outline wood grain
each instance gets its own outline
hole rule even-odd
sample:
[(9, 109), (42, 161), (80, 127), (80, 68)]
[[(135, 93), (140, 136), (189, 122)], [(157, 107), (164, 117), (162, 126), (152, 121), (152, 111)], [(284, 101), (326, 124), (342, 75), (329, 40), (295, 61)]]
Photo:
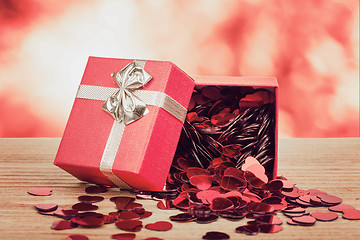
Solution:
[[(59, 144), (60, 139), (0, 139), (0, 239), (62, 239), (71, 234), (86, 234), (91, 239), (110, 239), (110, 235), (122, 232), (113, 225), (108, 225), (95, 229), (80, 228), (60, 231), (51, 230), (50, 226), (57, 218), (38, 214), (32, 206), (37, 203), (54, 202), (65, 208), (70, 208), (73, 203), (77, 202), (77, 196), (84, 194), (85, 183), (79, 181), (52, 164)], [(343, 198), (344, 202), (353, 205), (360, 210), (360, 138), (350, 138), (348, 139), (281, 139), (279, 143), (279, 173), (296, 182), (298, 187), (304, 189), (315, 188)], [(256, 239), (337, 239), (341, 237), (345, 239), (360, 239), (360, 221), (351, 221), (340, 218), (333, 222), (317, 222), (314, 227), (300, 227), (283, 224), (284, 229), (276, 234), (259, 234)], [(200, 239), (208, 231), (222, 231), (230, 234), (231, 239), (255, 239), (252, 237), (238, 234), (233, 231), (236, 227), (245, 224), (246, 220), (235, 222), (220, 219), (212, 224), (180, 223), (174, 223), (173, 230), (166, 232), (157, 232), (145, 229), (138, 233), (136, 239), (141, 239), (152, 236), (167, 239)], [(158, 210), (155, 201), (140, 201), (148, 211), (153, 211), (153, 215), (149, 218), (144, 220), (144, 224), (162, 220), (168, 220), (169, 216), (179, 212), (176, 210)], [(99, 204), (99, 211), (105, 213), (115, 210), (113, 204), (108, 199), (113, 196), (127, 195), (115, 189), (102, 195), (107, 199)], [(37, 187), (50, 187), (54, 189), (51, 196), (43, 197), (28, 195), (26, 190)], [(286, 220), (285, 216), (279, 215), (281, 219)], [(319, 211), (327, 211), (325, 207)]]

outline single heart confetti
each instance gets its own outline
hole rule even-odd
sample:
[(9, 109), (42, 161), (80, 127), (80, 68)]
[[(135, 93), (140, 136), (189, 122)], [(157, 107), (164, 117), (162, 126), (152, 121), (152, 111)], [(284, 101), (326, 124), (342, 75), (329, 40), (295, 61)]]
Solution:
[(53, 223), (51, 227), (51, 229), (58, 230), (63, 230), (75, 228), (77, 225), (71, 222), (72, 221), (63, 220), (59, 220), (54, 222)]
[(163, 231), (167, 231), (172, 229), (172, 224), (170, 222), (164, 221), (158, 221), (158, 222), (146, 224), (145, 227), (146, 228), (150, 230)]
[(333, 221), (337, 219), (338, 217), (338, 215), (336, 213), (332, 212), (311, 212), (313, 213), (309, 214), (317, 220), (322, 221)]
[(94, 205), (90, 203), (79, 202), (81, 203), (77, 203), (72, 206), (73, 209), (79, 211), (93, 211), (98, 209), (98, 206)]
[(360, 220), (360, 210), (354, 209), (347, 209), (343, 211), (343, 213), (342, 217), (349, 220)]
[(101, 218), (92, 216), (87, 216), (89, 217), (76, 217), (71, 219), (71, 223), (72, 222), (78, 225), (83, 227), (94, 228), (100, 226), (104, 224), (104, 219), (102, 216)]
[(120, 221), (116, 221), (115, 224), (119, 229), (127, 231), (137, 232), (141, 230), (142, 226), (142, 221), (136, 220), (118, 220)]
[(131, 240), (135, 239), (136, 235), (135, 233), (117, 233), (119, 234), (115, 234), (111, 235), (112, 240), (113, 239), (122, 240)]
[(306, 216), (297, 217), (293, 217), (292, 219), (293, 221), (298, 223), (302, 225), (308, 225), (306, 226), (314, 225), (316, 221), (316, 219), (314, 217), (305, 215)]
[(349, 204), (341, 203), (341, 204), (333, 206), (331, 206), (328, 208), (330, 211), (339, 212), (344, 212), (344, 210), (351, 209), (355, 209), (355, 207)]
[(202, 239), (213, 240), (223, 240), (228, 239), (231, 237), (227, 234), (222, 232), (210, 231), (212, 232), (207, 232), (202, 238)]
[(264, 233), (275, 233), (280, 231), (284, 228), (282, 226), (273, 224), (261, 224), (257, 226), (259, 228), (259, 232)]
[(259, 229), (257, 225), (242, 225), (244, 226), (240, 226), (235, 229), (236, 233), (246, 234), (247, 235), (251, 235), (253, 236), (258, 234), (259, 233)]
[(84, 196), (79, 196), (78, 199), (80, 202), (92, 204), (90, 203), (96, 203), (104, 200), (104, 197), (100, 196), (82, 195)]
[(49, 203), (45, 204), (37, 204), (33, 206), (39, 211), (44, 212), (48, 212), (55, 211), (58, 207), (58, 205), (54, 203)]
[(89, 240), (89, 238), (87, 236), (78, 234), (73, 234), (75, 235), (70, 235), (63, 239), (64, 240)]
[(108, 188), (104, 186), (97, 185), (95, 186), (90, 186), (85, 189), (85, 192), (88, 194), (95, 194), (104, 193), (108, 191)]
[(28, 193), (35, 196), (47, 196), (51, 195), (53, 190), (50, 188), (34, 188), (36, 189), (32, 189), (28, 190)]
[(195, 175), (190, 178), (190, 183), (194, 186), (201, 190), (206, 190), (210, 188), (212, 184), (212, 180), (209, 175)]

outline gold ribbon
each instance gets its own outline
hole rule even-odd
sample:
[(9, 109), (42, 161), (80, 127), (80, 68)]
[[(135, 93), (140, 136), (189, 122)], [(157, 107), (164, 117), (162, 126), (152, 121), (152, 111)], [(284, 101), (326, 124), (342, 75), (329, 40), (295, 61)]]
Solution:
[(115, 74), (117, 84), (121, 88), (115, 88), (86, 85), (80, 85), (77, 93), (76, 98), (106, 101), (101, 108), (113, 116), (115, 120), (111, 129), (102, 157), (100, 164), (100, 170), (109, 180), (119, 187), (124, 188), (132, 188), (115, 175), (112, 170), (115, 159), (122, 137), (126, 125), (140, 118), (149, 112), (146, 105), (152, 105), (160, 107), (168, 112), (180, 121), (184, 122), (187, 113), (187, 109), (175, 100), (163, 92), (144, 90), (137, 90), (151, 80), (151, 76), (144, 70), (145, 60), (136, 60)]

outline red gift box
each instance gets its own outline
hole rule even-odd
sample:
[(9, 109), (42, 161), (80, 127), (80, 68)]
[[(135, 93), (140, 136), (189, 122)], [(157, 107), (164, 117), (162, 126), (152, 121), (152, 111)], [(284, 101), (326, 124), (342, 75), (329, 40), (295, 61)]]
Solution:
[[(222, 87), (235, 87), (239, 88), (249, 87), (255, 91), (264, 90), (270, 92), (273, 99), (271, 99), (274, 105), (274, 110), (271, 114), (271, 118), (274, 120), (271, 127), (271, 144), (268, 149), (271, 154), (271, 161), (266, 163), (265, 170), (266, 168), (266, 174), (269, 179), (275, 179), (277, 176), (278, 150), (278, 84), (276, 78), (272, 77), (241, 77), (199, 76), (194, 78), (196, 86), (195, 89), (200, 89), (200, 93), (202, 88), (211, 86)], [(263, 102), (257, 103), (256, 96), (250, 96), (253, 94), (249, 94), (247, 98), (243, 96), (242, 103), (245, 109), (249, 107), (256, 107), (263, 104), (265, 104), (268, 102)], [(193, 95), (191, 102), (195, 101), (195, 95)], [(193, 106), (189, 106), (190, 108)]]
[[(163, 189), (178, 142), (186, 111), (194, 86), (194, 81), (187, 75), (172, 63), (159, 61), (140, 61), (136, 63), (132, 60), (90, 57), (87, 64), (79, 89), (64, 132), (54, 164), (58, 166), (81, 180), (98, 184), (124, 186), (145, 190), (159, 191)], [(120, 123), (102, 109), (105, 102), (114, 110), (115, 117), (124, 111), (133, 110), (129, 117), (140, 115), (137, 105), (131, 105), (137, 101), (126, 88), (114, 83), (111, 74), (124, 68), (128, 69), (129, 64), (137, 68), (137, 72), (122, 72), (129, 82), (128, 87), (130, 88), (135, 85), (139, 88), (133, 92), (139, 99), (144, 101), (147, 107), (146, 114), (137, 120), (125, 125), (126, 115)], [(114, 105), (113, 99), (121, 99), (127, 92), (130, 106), (124, 105)], [(142, 82), (147, 77), (147, 73), (153, 78), (142, 87), (132, 83), (137, 76)], [(117, 111), (121, 106), (128, 110)], [(114, 96), (120, 89), (124, 92)], [(139, 73), (143, 73), (140, 77), (136, 75)]]

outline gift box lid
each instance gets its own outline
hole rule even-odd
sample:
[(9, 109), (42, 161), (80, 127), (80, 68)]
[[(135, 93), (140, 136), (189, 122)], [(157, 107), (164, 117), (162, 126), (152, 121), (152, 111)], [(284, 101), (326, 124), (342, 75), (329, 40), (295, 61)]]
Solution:
[[(82, 180), (99, 184), (124, 186), (147, 190), (162, 190), (176, 149), (187, 108), (194, 86), (194, 81), (174, 64), (162, 61), (119, 59), (108, 58), (90, 57), (87, 64), (79, 89), (64, 132), (54, 164)], [(135, 121), (130, 120), (142, 113), (146, 114)], [(111, 77), (114, 72), (115, 76)], [(129, 119), (129, 123), (125, 125)]]

